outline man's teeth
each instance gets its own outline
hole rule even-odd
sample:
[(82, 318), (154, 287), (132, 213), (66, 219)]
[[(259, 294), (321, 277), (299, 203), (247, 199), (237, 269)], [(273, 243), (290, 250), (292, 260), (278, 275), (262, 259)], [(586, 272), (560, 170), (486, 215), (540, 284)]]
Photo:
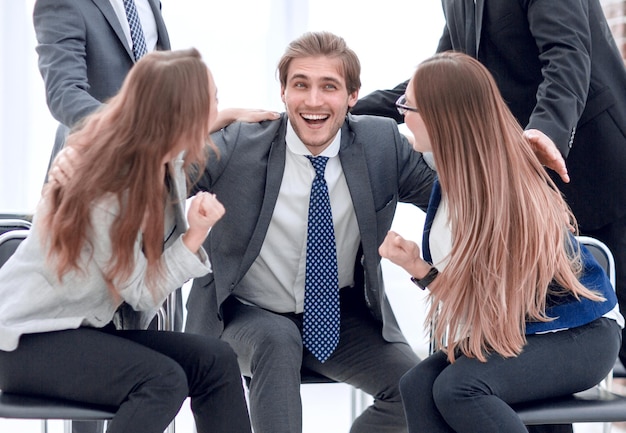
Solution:
[(302, 114), (302, 117), (308, 120), (322, 120), (327, 118), (327, 115), (315, 114)]

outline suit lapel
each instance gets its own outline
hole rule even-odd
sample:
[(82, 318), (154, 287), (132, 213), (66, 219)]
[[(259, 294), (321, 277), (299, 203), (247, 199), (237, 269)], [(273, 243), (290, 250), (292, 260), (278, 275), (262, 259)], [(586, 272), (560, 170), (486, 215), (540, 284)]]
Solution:
[(436, 178), (433, 185), (426, 214), (422, 240), (422, 255), (427, 262), (432, 263), (432, 259), (430, 249), (430, 245), (429, 241), (431, 228), (438, 208), (441, 201), (441, 188), (438, 179)]
[(464, 5), (464, 0), (442, 0), (442, 6), (449, 35), (451, 44), (454, 50), (459, 50), (459, 47), (465, 47), (465, 28)]
[(450, 39), (454, 50), (463, 52), (477, 57), (480, 43), (480, 34), (481, 36), (485, 0), (475, 0), (474, 13), (475, 37), (471, 39), (475, 42), (475, 46), (468, 46), (468, 40), (467, 36), (468, 26), (468, 22), (466, 14), (465, 0), (442, 0), (442, 5)]
[[(345, 121), (342, 130), (341, 145), (339, 155), (342, 168), (349, 189), (357, 220), (362, 244), (364, 250), (378, 249), (376, 236), (377, 232), (377, 223), (374, 200), (372, 194), (371, 181), (362, 145), (355, 141), (354, 135), (349, 127), (349, 123)], [(367, 227), (367, 230), (362, 230), (363, 227)]]
[[(183, 162), (182, 153), (171, 165), (172, 190), (171, 193), (174, 206), (174, 217), (175, 233), (184, 233), (187, 228), (187, 224), (185, 214), (185, 204), (187, 197), (187, 192), (186, 177), (183, 168), (184, 160)], [(179, 236), (173, 236), (174, 240)], [(167, 227), (165, 231), (169, 230)]]
[(242, 278), (259, 254), (263, 243), (272, 217), (279, 193), (285, 168), (286, 148), (286, 142), (285, 142), (287, 118), (284, 116), (273, 140), (269, 152), (266, 173), (266, 182), (264, 194), (261, 207), (255, 228), (247, 248), (242, 259), (238, 274), (238, 279)]
[(128, 56), (134, 61), (134, 55), (120, 23), (116, 13), (111, 5), (109, 0), (92, 0), (94, 4), (98, 7), (109, 24), (119, 39), (122, 44), (126, 49)]
[(476, 0), (475, 10), (476, 22), (476, 58), (478, 58), (482, 31), (482, 26), (484, 10), (484, 6), (485, 0)]
[(158, 0), (149, 0), (150, 5), (153, 13), (157, 28), (157, 34), (158, 38), (157, 43), (157, 49), (164, 50), (168, 50), (171, 48), (169, 38), (167, 31), (161, 12), (161, 2)]

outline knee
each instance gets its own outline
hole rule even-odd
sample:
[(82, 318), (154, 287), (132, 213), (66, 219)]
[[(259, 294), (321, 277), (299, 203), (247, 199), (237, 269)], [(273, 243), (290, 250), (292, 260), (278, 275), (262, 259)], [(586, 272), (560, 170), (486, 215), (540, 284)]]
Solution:
[(275, 363), (279, 366), (285, 364), (297, 365), (299, 370), (302, 360), (302, 341), (300, 333), (294, 325), (294, 329), (284, 328), (279, 328), (263, 334), (260, 339), (256, 342), (255, 349), (252, 359), (252, 365), (267, 362)]
[(431, 392), (425, 382), (425, 375), (420, 370), (419, 365), (406, 372), (399, 381), (399, 388), (403, 401), (414, 401), (426, 392)]
[(237, 353), (242, 370), (247, 375), (254, 375), (263, 371), (271, 376), (283, 374), (286, 369), (299, 372), (302, 362), (302, 340), (300, 332), (296, 324), (291, 320), (278, 314), (262, 311), (257, 308), (247, 307), (237, 312), (226, 327), (222, 336), (223, 340), (230, 343)]
[(459, 411), (460, 404), (468, 399), (489, 394), (488, 386), (476, 378), (468, 374), (462, 374), (451, 369), (447, 369), (434, 381), (432, 390), (434, 402), (439, 410), (443, 415), (450, 413), (454, 414)]
[(234, 377), (240, 378), (240, 370), (238, 365), (237, 356), (231, 346), (227, 343), (223, 341), (215, 339), (209, 349), (213, 361), (211, 365), (219, 366), (227, 375), (231, 375)]
[(168, 358), (157, 365), (152, 364), (148, 368), (152, 371), (151, 378), (144, 382), (143, 386), (137, 388), (138, 390), (143, 389), (144, 394), (162, 402), (178, 408), (188, 396), (189, 392), (187, 377), (182, 367), (178, 363)]
[(202, 341), (188, 348), (189, 352), (188, 355), (193, 361), (195, 371), (203, 371), (208, 372), (215, 371), (219, 371), (225, 374), (239, 377), (239, 367), (237, 361), (237, 356), (229, 344), (218, 339), (212, 338), (202, 338)]
[(456, 390), (450, 387), (448, 383), (444, 380), (437, 379), (433, 384), (432, 393), (433, 400), (436, 406), (440, 412), (445, 413), (448, 407), (454, 408), (454, 404), (456, 396)]

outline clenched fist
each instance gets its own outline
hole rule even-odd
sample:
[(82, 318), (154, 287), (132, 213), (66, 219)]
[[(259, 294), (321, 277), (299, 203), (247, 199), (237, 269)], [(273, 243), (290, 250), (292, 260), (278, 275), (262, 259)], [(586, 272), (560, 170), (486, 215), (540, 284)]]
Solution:
[(198, 192), (192, 199), (188, 211), (187, 216), (189, 227), (187, 231), (183, 236), (183, 241), (190, 251), (196, 253), (199, 249), (208, 234), (209, 229), (226, 213), (223, 205), (219, 201), (214, 194), (206, 192)]

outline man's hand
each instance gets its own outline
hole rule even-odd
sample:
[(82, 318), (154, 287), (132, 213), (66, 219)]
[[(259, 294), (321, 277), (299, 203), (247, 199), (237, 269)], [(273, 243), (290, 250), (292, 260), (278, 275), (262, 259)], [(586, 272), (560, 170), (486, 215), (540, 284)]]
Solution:
[(556, 172), (561, 178), (567, 184), (570, 180), (564, 158), (563, 157), (552, 140), (546, 135), (540, 131), (535, 129), (531, 129), (524, 131), (524, 137), (528, 140), (541, 164)]

